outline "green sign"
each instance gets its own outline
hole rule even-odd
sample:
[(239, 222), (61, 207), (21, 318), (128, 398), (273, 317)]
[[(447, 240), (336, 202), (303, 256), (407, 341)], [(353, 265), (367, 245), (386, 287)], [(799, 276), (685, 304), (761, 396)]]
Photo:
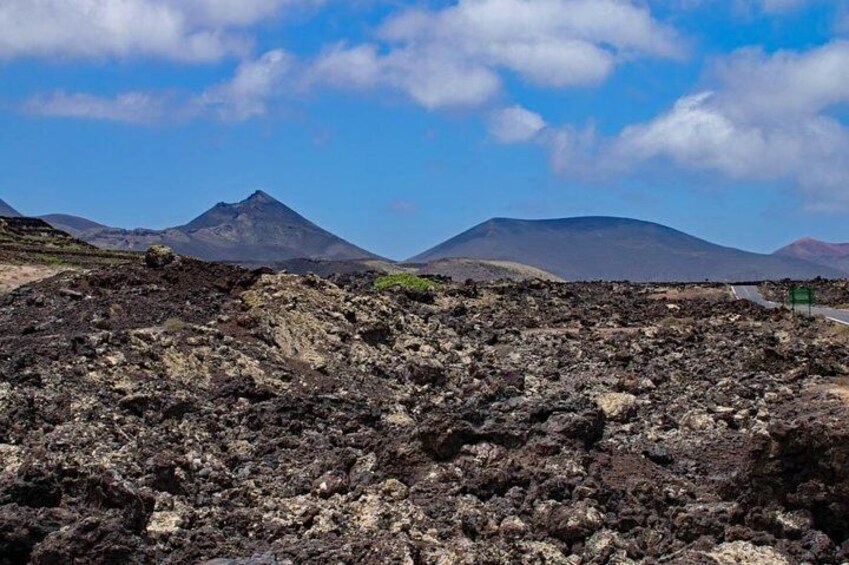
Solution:
[(807, 305), (810, 314), (811, 307), (815, 304), (815, 295), (813, 289), (806, 287), (793, 287), (789, 292), (789, 300), (791, 308), (795, 310), (796, 305)]
[(794, 305), (813, 305), (815, 302), (814, 292), (811, 288), (803, 287), (795, 287), (790, 290), (790, 303)]

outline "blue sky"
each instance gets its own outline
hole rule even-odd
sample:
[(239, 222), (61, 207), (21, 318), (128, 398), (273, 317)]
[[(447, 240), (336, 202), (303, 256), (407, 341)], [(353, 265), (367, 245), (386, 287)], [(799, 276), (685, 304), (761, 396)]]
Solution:
[(768, 252), (806, 234), (833, 241), (849, 241), (849, 41), (849, 3), (832, 0), (474, 0), (417, 2), (366, 0), (7, 0), (0, 5), (0, 197), (28, 215), (63, 211), (121, 227), (164, 227), (184, 223), (218, 201), (236, 201), (261, 188), (332, 232), (393, 259), (411, 256), (492, 216), (546, 218), (585, 215), (617, 215), (661, 222), (719, 243)]

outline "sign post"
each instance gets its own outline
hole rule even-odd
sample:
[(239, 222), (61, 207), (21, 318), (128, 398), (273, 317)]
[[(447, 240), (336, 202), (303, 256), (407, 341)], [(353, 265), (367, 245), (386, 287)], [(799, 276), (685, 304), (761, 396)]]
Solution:
[(812, 308), (815, 303), (815, 297), (813, 289), (806, 287), (792, 287), (789, 292), (789, 301), (792, 309), (796, 311), (796, 305), (807, 305), (809, 316), (812, 312)]

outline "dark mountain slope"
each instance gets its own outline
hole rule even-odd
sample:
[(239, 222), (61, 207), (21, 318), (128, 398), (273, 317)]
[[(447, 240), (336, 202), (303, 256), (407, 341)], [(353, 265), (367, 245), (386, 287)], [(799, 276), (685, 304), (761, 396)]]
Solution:
[(517, 261), (543, 269), (568, 280), (695, 281), (739, 281), (786, 278), (838, 277), (842, 274), (834, 269), (787, 257), (762, 255), (716, 245), (662, 225), (630, 219), (602, 217), (585, 217), (549, 220), (491, 219), (415, 257), (411, 261), (424, 262), (447, 257), (468, 257), (482, 259)]
[(109, 227), (85, 218), (66, 214), (49, 214), (38, 217), (43, 220), (55, 228), (68, 233), (76, 237), (78, 237), (85, 232), (106, 229)]
[(263, 263), (299, 258), (346, 260), (377, 257), (372, 254), (319, 227), (272, 197), (260, 190), (245, 200), (236, 204), (220, 203), (187, 224), (164, 230), (150, 230), (146, 229), (128, 230), (109, 228), (81, 234), (88, 241), (102, 248), (142, 250), (155, 243), (167, 245), (179, 253), (212, 260)]
[(0, 217), (19, 217), (22, 215), (18, 211), (13, 208), (1, 199), (0, 200)]

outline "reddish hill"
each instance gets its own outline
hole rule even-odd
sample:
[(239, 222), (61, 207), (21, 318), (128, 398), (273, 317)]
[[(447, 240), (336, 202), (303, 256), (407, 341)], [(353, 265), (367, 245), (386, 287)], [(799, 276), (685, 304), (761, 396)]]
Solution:
[(774, 255), (778, 256), (795, 258), (830, 267), (849, 273), (849, 243), (832, 243), (806, 237), (776, 251)]

